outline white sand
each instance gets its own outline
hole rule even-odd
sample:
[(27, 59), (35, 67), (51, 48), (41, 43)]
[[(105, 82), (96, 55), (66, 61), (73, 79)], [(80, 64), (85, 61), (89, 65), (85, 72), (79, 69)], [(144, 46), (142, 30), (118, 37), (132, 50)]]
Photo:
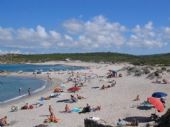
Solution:
[[(95, 89), (91, 88), (97, 86), (101, 87), (104, 84), (110, 84), (106, 83), (111, 79), (104, 78), (104, 81), (100, 81), (102, 78), (95, 78), (90, 80), (85, 83), (85, 86), (77, 93), (87, 98), (88, 99), (80, 100), (76, 103), (69, 104), (71, 108), (78, 107), (84, 107), (87, 103), (93, 106), (101, 105), (101, 111), (92, 112), (84, 114), (72, 113), (60, 113), (60, 111), (63, 111), (66, 103), (56, 102), (58, 100), (65, 99), (69, 99), (71, 94), (66, 92), (58, 98), (55, 98), (45, 101), (45, 104), (41, 107), (30, 110), (20, 110), (16, 112), (10, 112), (11, 106), (14, 105), (21, 107), (27, 102), (31, 104), (36, 102), (42, 96), (48, 96), (53, 90), (47, 90), (47, 91), (32, 97), (1, 107), (0, 108), (0, 118), (7, 114), (9, 122), (15, 123), (11, 127), (32, 127), (39, 124), (43, 123), (44, 119), (46, 119), (49, 114), (48, 110), (48, 106), (51, 104), (57, 117), (62, 120), (58, 123), (48, 124), (52, 127), (84, 127), (84, 118), (89, 118), (87, 117), (94, 116), (99, 117), (104, 120), (114, 125), (118, 119), (118, 118), (122, 118), (134, 116), (148, 116), (156, 111), (154, 109), (150, 110), (140, 110), (136, 108), (132, 108), (133, 105), (139, 104), (145, 100), (154, 92), (159, 91), (170, 93), (170, 84), (155, 84), (151, 83), (151, 80), (146, 79), (144, 76), (138, 77), (127, 76), (126, 73), (120, 72), (123, 73), (123, 77), (119, 78), (113, 78), (117, 82), (116, 86), (105, 90)], [(48, 62), (47, 64), (61, 64), (81, 66), (85, 66), (90, 67), (90, 69), (77, 71), (79, 72), (91, 74), (93, 73), (99, 76), (106, 76), (107, 71), (110, 69), (116, 70), (120, 69), (128, 64), (113, 64), (115, 65), (103, 64), (90, 63), (80, 62), (67, 62), (69, 63), (61, 62)], [(53, 81), (57, 82), (60, 78), (64, 83), (69, 76), (66, 71), (62, 74), (58, 74), (58, 72), (51, 72), (51, 76)], [(140, 96), (140, 101), (136, 102), (132, 101), (138, 93)], [(66, 89), (72, 86), (74, 84), (70, 82), (66, 84)], [(43, 78), (47, 77), (47, 74), (43, 73), (38, 77), (43, 77)], [(27, 73), (29, 74), (23, 73), (25, 74), (16, 74), (19, 75), (29, 76), (33, 74)], [(170, 107), (170, 102), (167, 101), (166, 107)], [(167, 108), (163, 113), (158, 113), (158, 115), (162, 115), (166, 112)], [(168, 96), (167, 99), (170, 100), (170, 96)], [(170, 77), (170, 75), (167, 75), (167, 78)]]

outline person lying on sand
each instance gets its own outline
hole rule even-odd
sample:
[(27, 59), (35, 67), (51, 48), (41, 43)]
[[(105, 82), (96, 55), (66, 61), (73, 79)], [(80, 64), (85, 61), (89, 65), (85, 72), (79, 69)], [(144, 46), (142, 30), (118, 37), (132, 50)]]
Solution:
[(139, 101), (140, 99), (139, 95), (137, 95), (135, 99), (132, 101)]
[(152, 81), (152, 83), (156, 83), (161, 84), (162, 83), (161, 80), (157, 79), (154, 81)]
[(70, 95), (72, 103), (73, 102), (77, 102), (78, 101), (76, 97), (74, 95)]
[(56, 118), (56, 117), (53, 112), (48, 118), (49, 119), (45, 119), (44, 122), (44, 123), (55, 122), (53, 123), (58, 123), (60, 119)]
[(62, 89), (58, 87), (57, 86), (54, 90), (54, 93), (63, 92), (63, 89)]
[(96, 111), (100, 111), (101, 110), (101, 106), (95, 106), (97, 107), (93, 107), (91, 110), (95, 112)]
[(0, 127), (3, 126), (1, 127), (5, 126), (8, 126), (9, 124), (7, 121), (7, 116), (4, 116), (4, 117), (0, 119)]
[(77, 99), (86, 99), (86, 98), (77, 94)]
[(101, 88), (101, 90), (104, 90), (106, 88), (110, 88), (116, 85), (114, 84), (110, 84), (112, 85), (106, 85), (108, 86), (103, 85)]
[(21, 107), (21, 110), (33, 109), (33, 105), (29, 105), (27, 102), (25, 105)]

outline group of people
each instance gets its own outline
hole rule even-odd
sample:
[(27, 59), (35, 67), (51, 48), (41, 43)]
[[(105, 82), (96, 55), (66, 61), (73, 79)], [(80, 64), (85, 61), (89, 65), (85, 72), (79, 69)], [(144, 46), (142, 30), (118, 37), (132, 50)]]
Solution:
[[(31, 88), (28, 88), (27, 92), (28, 90), (28, 96), (31, 96)], [(22, 90), (21, 86), (18, 90), (20, 96), (22, 94)]]
[(116, 85), (113, 83), (110, 85), (102, 85), (101, 90), (108, 88), (114, 87)]
[[(44, 123), (55, 122), (53, 123), (57, 123), (61, 120), (57, 118), (54, 113), (53, 109), (51, 105), (49, 105), (49, 114), (48, 118), (44, 120)], [(93, 111), (97, 111), (101, 109), (101, 106), (91, 107), (88, 103), (82, 110), (80, 109), (81, 111), (78, 113), (84, 113)], [(27, 103), (21, 107), (21, 110), (24, 110), (33, 109), (35, 105), (37, 108), (37, 105), (43, 105), (42, 103), (30, 104)], [(86, 98), (78, 94), (74, 95), (70, 95), (70, 100), (73, 102), (77, 102), (77, 101), (82, 99), (86, 99)], [(6, 126), (9, 125), (7, 121), (7, 116), (6, 116), (0, 119), (0, 127), (2, 126)], [(77, 78), (73, 79), (73, 81), (75, 84), (76, 87), (79, 82), (79, 85), (83, 86), (83, 80), (81, 80), (81, 77), (77, 76)], [(69, 105), (67, 104), (66, 104), (64, 109), (65, 110), (63, 111), (68, 113), (72, 111)], [(56, 87), (53, 92), (57, 94), (59, 92), (63, 92), (63, 89), (59, 88), (61, 87)], [(31, 96), (31, 88), (29, 88), (27, 92), (28, 92), (28, 96)], [(22, 88), (19, 88), (18, 90), (19, 94), (20, 96), (22, 92)], [(50, 99), (51, 96), (50, 96), (43, 98), (43, 100), (47, 100)], [(16, 109), (16, 107), (12, 106), (14, 107), (11, 107), (12, 110)], [(110, 87), (112, 87), (116, 84), (111, 84)], [(16, 111), (19, 109), (15, 110)]]

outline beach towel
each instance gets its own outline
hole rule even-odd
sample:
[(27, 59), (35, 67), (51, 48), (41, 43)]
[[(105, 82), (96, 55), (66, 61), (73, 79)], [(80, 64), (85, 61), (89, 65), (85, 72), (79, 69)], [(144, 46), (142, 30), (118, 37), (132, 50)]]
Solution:
[(77, 113), (82, 111), (82, 109), (80, 108), (74, 108), (70, 111), (73, 112), (77, 112)]

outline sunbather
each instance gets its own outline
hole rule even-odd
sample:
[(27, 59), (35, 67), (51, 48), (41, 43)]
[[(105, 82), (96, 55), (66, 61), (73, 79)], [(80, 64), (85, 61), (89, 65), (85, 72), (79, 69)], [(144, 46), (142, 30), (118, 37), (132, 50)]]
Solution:
[(95, 106), (97, 107), (94, 107), (90, 110), (94, 111), (98, 111), (101, 110), (101, 106)]
[(21, 110), (32, 109), (34, 108), (33, 105), (29, 105), (27, 102), (25, 105), (21, 107)]
[(57, 87), (54, 89), (54, 93), (57, 92), (63, 92), (63, 90), (61, 88)]
[(45, 119), (44, 122), (44, 123), (55, 122), (53, 123), (58, 123), (60, 119), (56, 118), (56, 117), (53, 113), (47, 118), (49, 119)]
[(73, 102), (77, 102), (77, 98), (73, 95), (70, 95), (72, 103)]
[(77, 94), (77, 99), (84, 99), (86, 98)]
[(8, 126), (9, 124), (7, 121), (7, 116), (4, 116), (4, 117), (0, 119), (0, 127), (3, 126), (1, 127), (5, 126)]

